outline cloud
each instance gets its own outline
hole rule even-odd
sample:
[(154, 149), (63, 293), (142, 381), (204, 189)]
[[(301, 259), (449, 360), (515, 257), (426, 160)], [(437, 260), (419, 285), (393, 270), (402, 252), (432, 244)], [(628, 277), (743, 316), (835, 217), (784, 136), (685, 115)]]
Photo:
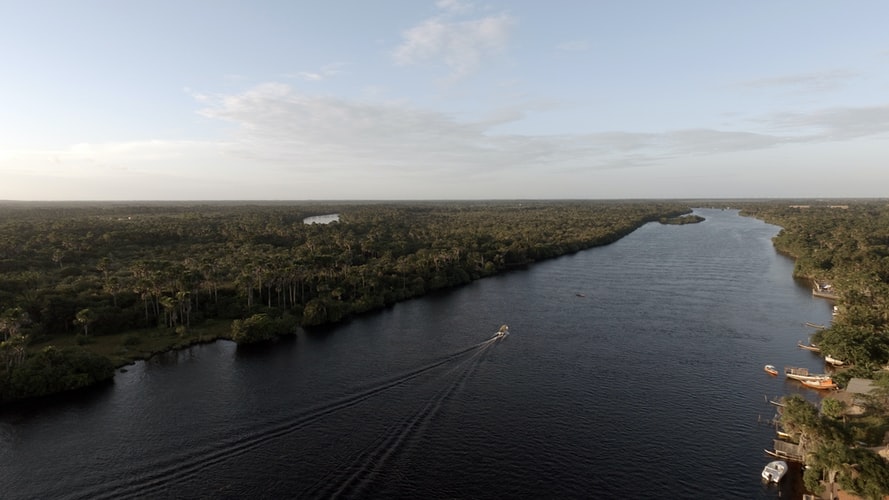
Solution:
[(76, 178), (127, 172), (134, 173), (142, 171), (157, 174), (162, 172), (174, 176), (188, 175), (188, 167), (193, 166), (196, 159), (218, 158), (219, 143), (194, 141), (174, 141), (147, 140), (113, 143), (78, 143), (66, 148), (46, 151), (11, 151), (0, 157), (0, 170), (6, 165), (14, 165), (18, 171), (31, 171), (41, 175), (49, 175), (67, 178)]
[(709, 129), (687, 129), (668, 132), (662, 136), (663, 141), (673, 153), (684, 155), (694, 155), (766, 149), (789, 141), (786, 137), (742, 131), (725, 131)]
[(807, 113), (777, 113), (766, 118), (763, 122), (771, 127), (788, 131), (800, 140), (817, 141), (846, 140), (882, 134), (889, 133), (889, 104), (880, 106), (836, 108), (830, 108)]
[(471, 11), (470, 5), (454, 1), (439, 1), (437, 5), (446, 12), (442, 15), (428, 19), (402, 33), (402, 42), (392, 51), (392, 56), (397, 65), (408, 66), (423, 64), (442, 64), (448, 68), (452, 79), (460, 79), (477, 70), (484, 62), (505, 50), (508, 45), (511, 31), (516, 22), (513, 17), (505, 13), (469, 20), (452, 20), (453, 16)]
[(305, 81), (315, 82), (329, 79), (342, 73), (343, 63), (331, 63), (326, 65), (325, 65), (316, 71), (303, 71), (287, 76), (298, 78)]
[[(287, 84), (268, 83), (231, 95), (194, 94), (203, 116), (233, 124), (227, 137), (209, 141), (138, 141), (102, 144), (80, 144), (54, 151), (0, 151), (0, 174), (34, 190), (52, 178), (60, 193), (75, 192), (84, 197), (105, 198), (112, 188), (114, 197), (168, 199), (182, 196), (188, 186), (200, 197), (253, 198), (309, 198), (318, 197), (363, 198), (369, 191), (388, 198), (454, 197), (484, 197), (499, 186), (527, 184), (526, 192), (510, 192), (510, 196), (534, 196), (536, 186), (550, 185), (550, 197), (560, 184), (582, 194), (578, 184), (594, 178), (633, 177), (627, 170), (645, 168), (648, 176), (684, 165), (703, 165), (710, 157), (725, 162), (729, 155), (758, 155), (772, 148), (815, 148), (834, 142), (889, 132), (889, 105), (854, 108), (830, 108), (808, 113), (770, 114), (740, 130), (702, 128), (660, 131), (609, 131), (581, 134), (545, 135), (497, 133), (498, 126), (521, 121), (533, 107), (495, 110), (474, 122), (400, 102), (346, 99), (299, 93)], [(0, 192), (1, 198), (18, 196), (9, 183)], [(59, 179), (70, 179), (72, 188)]]
[(859, 77), (858, 73), (846, 70), (838, 69), (820, 72), (788, 75), (746, 81), (740, 85), (750, 88), (786, 88), (798, 91), (811, 92), (823, 92), (835, 90), (843, 87), (850, 81)]
[(465, 14), (474, 10), (474, 6), (470, 3), (457, 0), (438, 0), (436, 3), (436, 7), (445, 12), (453, 14)]
[(407, 175), (469, 176), (508, 171), (559, 171), (626, 168), (651, 165), (666, 159), (769, 149), (781, 145), (850, 139), (889, 131), (889, 106), (831, 109), (809, 113), (773, 115), (763, 118), (757, 130), (684, 129), (661, 132), (614, 131), (589, 134), (539, 136), (495, 133), (494, 129), (501, 124), (524, 119), (520, 109), (501, 110), (475, 122), (459, 121), (450, 115), (411, 107), (403, 103), (367, 102), (299, 94), (286, 84), (265, 84), (239, 95), (221, 96), (202, 111), (205, 116), (237, 124), (237, 133), (226, 146), (228, 153), (274, 163), (284, 168), (318, 171), (360, 171), (362, 175), (386, 174)]

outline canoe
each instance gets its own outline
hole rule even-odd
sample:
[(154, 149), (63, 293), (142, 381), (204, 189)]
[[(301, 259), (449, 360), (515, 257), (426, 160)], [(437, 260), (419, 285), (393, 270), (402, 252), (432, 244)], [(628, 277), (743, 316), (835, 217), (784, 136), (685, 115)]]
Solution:
[(820, 353), (820, 348), (814, 345), (810, 344), (807, 345), (802, 343), (798, 341), (798, 346), (799, 348), (811, 351), (811, 352)]

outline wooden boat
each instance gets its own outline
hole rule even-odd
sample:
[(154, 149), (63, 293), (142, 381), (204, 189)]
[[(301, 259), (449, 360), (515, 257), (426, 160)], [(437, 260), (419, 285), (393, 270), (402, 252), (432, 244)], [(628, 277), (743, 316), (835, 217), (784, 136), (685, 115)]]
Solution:
[(770, 483), (779, 483), (788, 470), (788, 464), (782, 460), (777, 460), (769, 463), (765, 466), (761, 474), (763, 479)]
[(777, 407), (782, 408), (786, 407), (785, 403), (782, 402), (784, 401), (778, 400), (768, 400), (769, 403)]
[(830, 364), (834, 366), (841, 366), (845, 364), (845, 362), (836, 358), (835, 358), (830, 355), (826, 355), (825, 357), (825, 361)]
[(820, 353), (820, 348), (813, 344), (804, 344), (800, 341), (798, 341), (798, 347), (812, 352), (819, 353)]
[(764, 366), (764, 371), (772, 375), (777, 376), (778, 374), (778, 370), (772, 365), (768, 364)]
[(807, 380), (812, 381), (817, 381), (826, 379), (830, 380), (831, 376), (824, 374), (816, 374), (810, 373), (808, 369), (797, 367), (785, 367), (784, 369), (785, 377), (801, 381)]
[(816, 389), (833, 389), (837, 388), (835, 381), (834, 383), (830, 377), (826, 379), (816, 380), (800, 380), (805, 386)]

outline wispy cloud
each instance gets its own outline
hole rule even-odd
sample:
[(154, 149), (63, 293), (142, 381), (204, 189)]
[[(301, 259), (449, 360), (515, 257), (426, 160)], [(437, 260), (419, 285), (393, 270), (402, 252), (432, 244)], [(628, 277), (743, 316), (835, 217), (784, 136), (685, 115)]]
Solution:
[(889, 105), (878, 106), (835, 108), (823, 109), (808, 113), (778, 113), (764, 118), (763, 123), (778, 130), (782, 130), (794, 135), (798, 140), (821, 141), (844, 140), (889, 133)]
[(860, 77), (858, 73), (847, 70), (837, 69), (821, 72), (787, 75), (751, 80), (741, 83), (742, 86), (750, 88), (779, 88), (809, 92), (822, 92), (834, 90), (841, 88), (853, 80)]
[(321, 170), (359, 167), (367, 171), (396, 173), (436, 172), (442, 175), (470, 175), (480, 172), (532, 169), (623, 168), (652, 164), (662, 159), (766, 149), (781, 145), (850, 139), (889, 131), (889, 106), (824, 110), (811, 113), (773, 115), (763, 118), (757, 130), (682, 129), (658, 133), (625, 131), (553, 136), (537, 136), (494, 133), (493, 127), (522, 119), (522, 110), (504, 110), (477, 122), (463, 122), (443, 113), (410, 107), (402, 103), (363, 102), (298, 94), (285, 84), (266, 84), (239, 95), (220, 97), (202, 112), (206, 116), (236, 123), (239, 131), (228, 149), (235, 153), (300, 168)]
[(474, 10), (474, 5), (471, 3), (458, 0), (438, 0), (435, 4), (437, 8), (438, 8), (442, 11), (454, 14), (465, 14)]
[(331, 63), (321, 67), (321, 68), (315, 71), (302, 71), (286, 76), (297, 78), (306, 81), (314, 82), (326, 80), (341, 74), (343, 72), (342, 68), (346, 65), (343, 63)]
[(100, 176), (119, 178), (154, 178), (161, 195), (164, 182), (194, 182), (203, 174), (199, 167), (214, 169), (215, 182), (223, 182), (239, 171), (256, 169), (256, 181), (289, 178), (305, 184), (322, 173), (328, 178), (348, 179), (352, 186), (388, 179), (432, 185), (439, 183), (453, 184), (453, 179), (494, 179), (502, 175), (575, 175), (579, 172), (662, 166), (677, 158), (688, 159), (726, 153), (765, 150), (776, 146), (845, 140), (889, 132), (889, 106), (826, 109), (810, 113), (777, 114), (763, 117), (755, 130), (682, 129), (663, 132), (624, 131), (558, 135), (497, 134), (496, 126), (523, 119), (522, 109), (501, 110), (478, 122), (461, 121), (452, 116), (399, 103), (359, 101), (301, 94), (286, 84), (268, 83), (234, 95), (196, 95), (204, 116), (233, 123), (236, 129), (223, 141), (148, 141), (102, 144), (79, 144), (63, 150), (36, 152), (5, 152), (0, 157), (0, 171), (15, 172), (32, 169), (33, 174), (73, 179)]
[(508, 44), (512, 29), (517, 22), (511, 15), (504, 13), (479, 18), (462, 20), (454, 19), (473, 11), (471, 4), (449, 0), (441, 0), (436, 4), (442, 11), (441, 15), (426, 20), (402, 32), (402, 41), (392, 52), (393, 59), (398, 65), (408, 66), (422, 64), (443, 64), (448, 68), (452, 79), (460, 79), (474, 72), (488, 59), (504, 51)]
[(100, 178), (121, 183), (152, 183), (152, 198), (173, 197), (165, 190), (200, 186), (208, 171), (213, 171), (213, 182), (239, 197), (237, 173), (249, 170), (256, 194), (266, 186), (290, 185), (307, 186), (324, 183), (330, 191), (360, 198), (363, 186), (389, 184), (406, 198), (424, 186), (430, 194), (443, 185), (462, 193), (455, 179), (491, 188), (505, 177), (532, 180), (544, 176), (563, 176), (564, 182), (575, 183), (587, 172), (613, 172), (646, 167), (652, 169), (673, 165), (678, 158), (687, 161), (727, 153), (761, 151), (779, 146), (848, 140), (889, 132), (889, 105), (854, 108), (831, 108), (808, 113), (787, 113), (764, 116), (750, 128), (738, 130), (702, 128), (659, 132), (625, 131), (556, 135), (503, 134), (494, 132), (500, 125), (524, 119), (521, 108), (496, 111), (478, 121), (462, 121), (448, 114), (409, 106), (403, 102), (361, 101), (299, 93), (287, 84), (269, 83), (233, 95), (196, 95), (203, 116), (232, 123), (235, 130), (221, 141), (147, 141), (101, 144), (81, 144), (57, 151), (5, 151), (0, 154), (0, 172), (42, 178), (70, 179), (79, 182)]

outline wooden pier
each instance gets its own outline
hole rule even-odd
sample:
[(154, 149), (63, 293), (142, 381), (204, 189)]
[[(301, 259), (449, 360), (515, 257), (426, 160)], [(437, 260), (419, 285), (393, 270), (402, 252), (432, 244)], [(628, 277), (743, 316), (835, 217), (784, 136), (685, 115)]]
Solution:
[(785, 460), (803, 463), (804, 459), (800, 450), (800, 446), (796, 444), (776, 439), (773, 442), (774, 450), (764, 450), (768, 455)]
[(822, 284), (815, 281), (812, 291), (813, 296), (827, 299), (832, 300), (836, 300), (840, 298), (835, 292), (833, 288), (830, 284)]

